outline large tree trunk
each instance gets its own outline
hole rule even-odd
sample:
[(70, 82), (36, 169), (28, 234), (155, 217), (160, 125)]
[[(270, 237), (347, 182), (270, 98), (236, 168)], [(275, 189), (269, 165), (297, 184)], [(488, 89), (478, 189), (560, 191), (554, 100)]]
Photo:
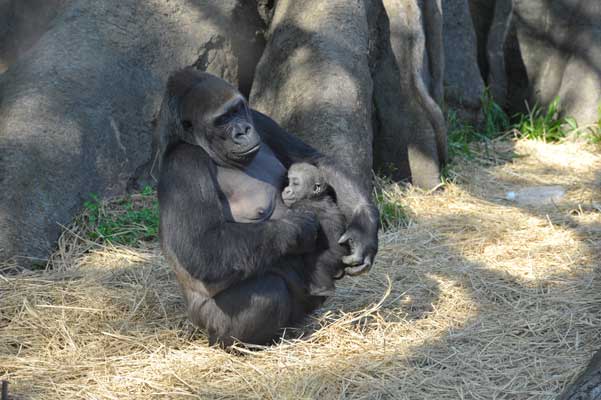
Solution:
[(172, 70), (194, 64), (237, 84), (248, 69), (241, 58), (253, 58), (248, 50), (256, 45), (253, 34), (260, 26), (248, 27), (248, 21), (259, 21), (259, 17), (241, 20), (237, 17), (245, 2), (241, 0), (169, 1), (108, 0), (102, 1), (72, 0), (39, 40), (0, 76), (0, 244), (0, 259), (20, 255), (45, 258), (58, 235), (61, 224), (68, 224), (84, 198), (91, 192), (106, 194), (122, 192), (136, 169), (150, 154), (151, 121), (158, 106), (166, 77)]
[(471, 17), (477, 41), (477, 57), (480, 73), (486, 84), (488, 84), (487, 80), (489, 68), (487, 54), (488, 36), (494, 15), (495, 0), (468, 0)]
[(558, 399), (559, 400), (601, 400), (601, 351), (598, 351), (591, 360), (585, 370), (581, 372), (578, 376), (566, 389)]
[(544, 0), (515, 1), (514, 14), (518, 41), (530, 84), (531, 92), (530, 102), (547, 105), (557, 96), (561, 97), (563, 114), (575, 117), (581, 125), (599, 121), (599, 107), (601, 103), (601, 1), (574, 0), (551, 2)]
[(486, 56), (488, 64), (488, 71), (487, 80), (492, 97), (498, 104), (505, 105), (506, 103), (508, 87), (507, 74), (505, 66), (505, 61), (506, 41), (511, 25), (513, 4), (513, 0), (497, 0), (495, 3), (494, 12), (487, 38)]
[(505, 105), (508, 92), (508, 84), (505, 60), (506, 55), (507, 39), (512, 27), (512, 18), (513, 0), (469, 0), (469, 6), (477, 40), (478, 62), (481, 74), (489, 88), (493, 98), (498, 104)]
[(420, 2), (415, 0), (383, 0), (385, 14), (375, 19), (381, 28), (371, 30), (383, 36), (376, 40), (390, 42), (379, 47), (374, 68), (375, 98), (377, 127), (374, 150), (376, 167), (396, 179), (410, 178), (415, 185), (425, 188), (433, 188), (440, 183), (440, 167), (446, 160), (446, 128), (441, 106), (443, 94), (443, 76), (442, 15), (439, 1)]
[(257, 68), (250, 101), (254, 108), (271, 116), (284, 127), (321, 151), (339, 160), (347, 171), (361, 178), (366, 188), (371, 186), (372, 154), (372, 127), (371, 122), (372, 100), (372, 84), (368, 62), (368, 28), (365, 2), (361, 1), (335, 0), (328, 1), (316, 0), (279, 0), (276, 4), (265, 51)]
[(398, 181), (409, 181), (411, 177), (407, 144), (411, 128), (408, 115), (402, 115), (401, 72), (395, 58), (391, 45), (391, 35), (390, 26), (398, 24), (398, 20), (391, 22), (381, 0), (372, 2), (368, 10), (368, 17), (370, 32), (370, 65), (374, 88), (373, 100), (374, 104), (373, 120), (374, 134), (373, 152), (374, 160), (374, 168), (378, 173), (382, 173)]
[(470, 0), (471, 9), (478, 36), (480, 65), (495, 100), (513, 110), (523, 110), (523, 101), (528, 100), (531, 105), (548, 106), (558, 95), (561, 100), (561, 111), (563, 115), (575, 117), (581, 126), (597, 122), (600, 118), (601, 90), (601, 2), (582, 0), (551, 1), (545, 0), (498, 0), (491, 2), (480, 0)]
[[(250, 102), (255, 108), (272, 116), (285, 127), (324, 152), (341, 160), (351, 172), (363, 177), (367, 185), (371, 179), (372, 157), (372, 125), (375, 130), (373, 143), (374, 167), (398, 180), (410, 179), (418, 186), (431, 188), (439, 184), (440, 167), (446, 160), (446, 136), (445, 123), (441, 108), (443, 93), (442, 15), (439, 1), (420, 2), (412, 0), (368, 0), (364, 1), (302, 2), (279, 0), (277, 4), (269, 32), (269, 40), (256, 74)], [(376, 108), (372, 120), (372, 100)]]
[(448, 107), (457, 113), (460, 118), (476, 125), (482, 120), (481, 108), (484, 85), (479, 69), (477, 59), (477, 43), (474, 29), (471, 23), (470, 12), (467, 0), (444, 0), (443, 3), (445, 71), (445, 99)]

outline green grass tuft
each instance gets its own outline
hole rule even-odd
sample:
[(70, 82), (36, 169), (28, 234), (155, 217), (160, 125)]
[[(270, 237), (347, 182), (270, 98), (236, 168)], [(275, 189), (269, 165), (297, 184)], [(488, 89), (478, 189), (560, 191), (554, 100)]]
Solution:
[(546, 109), (537, 104), (532, 107), (527, 114), (516, 115), (517, 122), (514, 127), (520, 137), (548, 142), (557, 142), (563, 139), (572, 131), (576, 130), (578, 127), (574, 118), (570, 117), (561, 117), (559, 112), (560, 106), (560, 100), (557, 96)]
[(555, 98), (548, 107), (544, 108), (537, 104), (530, 108), (526, 114), (516, 114), (510, 118), (499, 105), (495, 103), (489, 92), (485, 91), (482, 101), (483, 123), (480, 130), (460, 120), (452, 109), (448, 111), (447, 116), (449, 155), (452, 160), (458, 157), (472, 158), (471, 144), (478, 142), (485, 143), (508, 132), (512, 131), (516, 137), (547, 142), (557, 142), (563, 139), (571, 133), (586, 132), (586, 137), (589, 142), (601, 145), (601, 106), (599, 110), (599, 121), (591, 126), (579, 129), (576, 120), (572, 117), (560, 115), (560, 97)]
[(490, 93), (486, 90), (481, 100), (482, 104), (483, 120), (480, 130), (470, 124), (460, 120), (454, 110), (448, 110), (447, 115), (448, 137), (449, 155), (451, 160), (459, 157), (472, 158), (472, 152), (470, 145), (476, 142), (485, 142), (493, 139), (509, 131), (512, 127), (509, 118), (502, 108), (502, 107), (495, 103)]
[(382, 229), (387, 230), (393, 229), (402, 226), (406, 226), (408, 219), (406, 211), (400, 201), (400, 188), (397, 183), (393, 183), (390, 179), (377, 176), (375, 177), (374, 194), (374, 198), (380, 214), (380, 222)]
[(495, 103), (488, 89), (483, 93), (482, 104), (482, 110), (484, 118), (483, 131), (480, 136), (488, 139), (492, 139), (510, 130), (512, 127), (509, 117), (499, 104)]
[(447, 114), (447, 128), (448, 146), (449, 158), (452, 160), (459, 157), (471, 158), (472, 152), (471, 154), (470, 144), (477, 139), (477, 133), (474, 127), (462, 121), (457, 117), (457, 113), (453, 110), (449, 110)]
[(584, 128), (584, 135), (588, 142), (592, 144), (597, 146), (601, 146), (601, 105), (599, 105), (598, 110), (598, 117), (597, 121), (590, 126)]
[(148, 241), (157, 239), (159, 223), (159, 210), (155, 192), (151, 187), (145, 187), (141, 193), (116, 199), (110, 202), (102, 202), (96, 194), (89, 194), (90, 200), (84, 202), (86, 224), (88, 228), (86, 234), (89, 239), (102, 242), (134, 246), (141, 241)]
[(447, 130), (449, 150), (449, 157), (452, 160), (458, 157), (469, 158), (473, 156), (470, 144), (477, 142), (486, 142), (502, 135), (512, 128), (511, 123), (509, 118), (501, 106), (494, 102), (489, 91), (487, 89), (482, 97), (482, 113), (484, 118), (480, 130), (459, 118), (454, 110), (447, 110)]

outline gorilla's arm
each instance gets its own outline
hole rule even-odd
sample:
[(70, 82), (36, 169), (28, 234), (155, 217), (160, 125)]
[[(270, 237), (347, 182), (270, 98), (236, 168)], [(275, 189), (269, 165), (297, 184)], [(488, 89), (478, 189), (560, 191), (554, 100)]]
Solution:
[(261, 272), (271, 266), (284, 255), (302, 253), (313, 249), (317, 227), (315, 219), (303, 214), (292, 212), (281, 220), (246, 224), (226, 221), (218, 193), (217, 185), (213, 171), (214, 167), (209, 158), (199, 147), (185, 144), (179, 144), (168, 150), (163, 160), (158, 187), (158, 195), (160, 206), (160, 234), (164, 253), (187, 271), (192, 277), (201, 281), (209, 295), (213, 295), (231, 285), (250, 276)]
[(349, 242), (353, 253), (343, 259), (344, 263), (353, 266), (346, 271), (350, 275), (355, 275), (366, 272), (370, 269), (378, 249), (378, 241), (377, 236), (379, 225), (379, 213), (372, 201), (368, 182), (345, 171), (332, 159), (322, 154), (296, 137), (288, 133), (269, 117), (252, 109), (252, 116), (257, 130), (261, 136), (262, 141), (268, 144), (287, 169), (295, 162), (308, 162), (318, 166), (324, 174), (327, 181), (335, 190), (338, 205), (349, 223), (346, 231), (340, 239), (340, 243)]

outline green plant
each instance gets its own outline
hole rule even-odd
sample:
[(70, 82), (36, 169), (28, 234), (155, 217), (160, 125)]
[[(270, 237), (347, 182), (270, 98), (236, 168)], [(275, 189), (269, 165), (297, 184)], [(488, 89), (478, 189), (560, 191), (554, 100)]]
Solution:
[[(528, 114), (517, 114), (509, 118), (500, 105), (496, 104), (487, 89), (484, 94), (482, 100), (483, 121), (482, 128), (478, 129), (459, 120), (455, 112), (451, 109), (447, 114), (449, 155), (451, 160), (458, 156), (472, 158), (471, 144), (475, 142), (485, 142), (509, 131), (513, 130), (518, 137), (529, 139), (542, 140), (546, 142), (556, 142), (564, 138), (571, 132), (578, 132), (578, 127), (575, 119), (571, 117), (562, 117), (559, 112), (560, 106), (560, 100), (557, 96), (545, 109), (537, 104), (528, 109)], [(600, 108), (598, 122), (587, 128), (589, 141), (601, 144), (601, 106)]]
[(374, 188), (374, 196), (380, 215), (380, 222), (382, 229), (387, 230), (393, 228), (397, 228), (400, 226), (406, 225), (408, 218), (405, 210), (400, 201), (400, 190), (399, 186), (388, 179), (376, 176)]
[(449, 158), (453, 159), (459, 156), (471, 157), (470, 143), (474, 140), (475, 135), (475, 130), (471, 125), (463, 123), (457, 116), (457, 113), (453, 110), (449, 110), (447, 113), (447, 135)]
[(141, 193), (112, 200), (108, 202), (102, 202), (96, 194), (89, 194), (90, 200), (84, 202), (84, 218), (87, 223), (87, 229), (86, 234), (89, 239), (110, 243), (129, 245), (134, 245), (141, 241), (146, 241), (155, 239), (158, 233), (159, 217), (158, 203), (154, 191), (151, 187), (145, 187)]
[(586, 137), (589, 142), (600, 147), (601, 143), (601, 105), (599, 105), (598, 110), (598, 117), (597, 121), (590, 126), (586, 128)]
[(453, 182), (456, 176), (455, 176), (454, 172), (453, 165), (449, 164), (445, 164), (447, 165), (444, 165), (440, 172), (440, 183), (444, 185), (450, 182)]
[(484, 92), (482, 99), (482, 111), (484, 119), (483, 126), (483, 131), (479, 136), (489, 139), (496, 137), (508, 131), (511, 127), (510, 119), (501, 106), (495, 102), (489, 90), (487, 88)]
[(528, 114), (523, 114), (516, 116), (518, 121), (514, 126), (520, 137), (541, 140), (547, 142), (556, 142), (566, 137), (569, 132), (577, 129), (578, 127), (574, 118), (570, 117), (561, 117), (559, 113), (560, 100), (557, 96), (549, 105), (546, 109), (536, 104), (532, 108), (528, 108)]
[(592, 128), (588, 136), (588, 141), (592, 144), (596, 145), (597, 146), (601, 146), (601, 123), (593, 130)]
[(480, 129), (477, 129), (472, 125), (460, 120), (454, 110), (448, 110), (447, 115), (447, 132), (449, 156), (451, 160), (459, 156), (470, 158), (472, 157), (472, 152), (470, 145), (475, 142), (485, 142), (493, 139), (503, 134), (512, 128), (509, 118), (500, 105), (495, 103), (489, 91), (486, 89), (481, 100), (483, 117), (483, 122)]

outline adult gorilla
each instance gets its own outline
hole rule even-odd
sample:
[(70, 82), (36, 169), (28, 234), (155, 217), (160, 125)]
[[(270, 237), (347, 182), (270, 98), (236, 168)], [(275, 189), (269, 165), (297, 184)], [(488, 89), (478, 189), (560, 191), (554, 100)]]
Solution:
[(318, 166), (334, 189), (341, 209), (349, 223), (341, 241), (350, 243), (351, 255), (344, 258), (348, 274), (355, 275), (369, 270), (377, 251), (378, 212), (370, 200), (370, 194), (356, 189), (357, 185), (329, 159), (285, 131), (267, 116), (248, 108), (247, 103), (237, 90), (221, 79), (188, 67), (169, 78), (158, 121), (157, 140), (160, 172), (158, 190), (160, 210), (160, 240), (165, 257), (174, 270), (186, 297), (190, 317), (194, 323), (207, 330), (210, 344), (230, 345), (234, 338), (248, 343), (265, 344), (277, 337), (283, 328), (294, 325), (321, 303), (324, 298), (308, 296), (301, 254), (313, 251), (318, 224), (313, 214), (289, 211), (281, 201), (280, 194), (285, 184), (286, 170), (292, 163), (306, 161)]

